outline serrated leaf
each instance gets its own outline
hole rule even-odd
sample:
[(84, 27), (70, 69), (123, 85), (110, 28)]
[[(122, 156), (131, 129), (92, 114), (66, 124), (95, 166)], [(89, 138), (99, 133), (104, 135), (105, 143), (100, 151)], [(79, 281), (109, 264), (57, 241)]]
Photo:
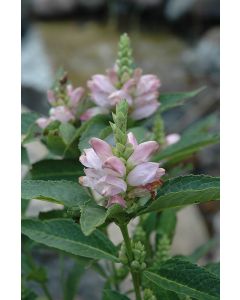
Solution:
[(76, 129), (72, 124), (68, 123), (62, 123), (59, 127), (59, 134), (65, 144), (68, 145), (72, 142), (71, 141), (73, 138), (76, 132)]
[(60, 160), (46, 159), (48, 160), (43, 160), (36, 163), (32, 165), (32, 167), (28, 174), (27, 179), (40, 180), (66, 180), (75, 181), (77, 182), (79, 177), (83, 175), (83, 167), (79, 161), (80, 160), (66, 159)]
[(101, 232), (97, 230), (90, 236), (86, 237), (82, 232), (79, 225), (75, 223), (71, 220), (65, 219), (56, 219), (45, 221), (34, 220), (26, 219), (22, 221), (22, 233), (27, 236), (31, 239), (39, 243), (41, 243), (47, 246), (59, 249), (73, 254), (85, 257), (96, 259), (108, 259), (114, 261), (118, 261), (116, 248), (108, 238)]
[(151, 281), (157, 286), (164, 289), (195, 298), (201, 300), (215, 300), (219, 299), (220, 287), (219, 278), (213, 274), (209, 272), (203, 268), (196, 265), (184, 259), (180, 258), (173, 258), (163, 263), (158, 270), (152, 270), (144, 271), (144, 275), (147, 279)]
[(216, 276), (220, 278), (220, 264), (219, 262), (217, 263), (211, 263), (205, 266), (205, 268), (206, 268), (208, 272), (215, 274)]
[(197, 95), (206, 88), (204, 87), (202, 87), (193, 91), (188, 92), (184, 92), (166, 93), (162, 93), (159, 98), (160, 104), (161, 102), (160, 111), (163, 112), (173, 108), (181, 105), (185, 103), (185, 101), (196, 96)]
[(103, 298), (101, 299), (106, 300), (131, 300), (126, 296), (121, 294), (115, 291), (104, 289), (103, 292)]
[(57, 181), (30, 180), (24, 180), (22, 183), (22, 198), (32, 200), (30, 199), (35, 199), (44, 200), (61, 204), (65, 205), (67, 207), (80, 206), (84, 204), (85, 202), (90, 200), (90, 197), (84, 188), (77, 183), (63, 180)]
[(140, 214), (152, 211), (158, 211), (169, 208), (181, 207), (186, 205), (193, 204), (215, 200), (219, 200), (220, 194), (220, 182), (219, 177), (214, 177), (203, 175), (188, 175), (171, 179), (165, 182), (164, 184), (158, 191), (156, 198), (147, 208), (140, 212)]
[(90, 201), (81, 207), (81, 215), (80, 222), (81, 228), (83, 232), (86, 236), (90, 235), (96, 228), (104, 223), (106, 219), (107, 215), (107, 211), (105, 208), (95, 204), (93, 201)]
[(198, 134), (194, 136), (190, 135), (182, 136), (182, 137), (178, 143), (169, 146), (158, 153), (154, 156), (152, 160), (158, 162), (162, 160), (174, 160), (174, 162), (179, 161), (189, 156), (207, 146), (219, 143), (219, 135), (217, 134)]

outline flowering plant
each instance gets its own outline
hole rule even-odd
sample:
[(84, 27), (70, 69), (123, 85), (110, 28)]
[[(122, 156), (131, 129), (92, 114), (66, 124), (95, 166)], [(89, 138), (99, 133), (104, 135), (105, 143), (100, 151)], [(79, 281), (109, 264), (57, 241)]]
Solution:
[[(139, 300), (170, 299), (219, 299), (219, 267), (218, 263), (201, 266), (197, 265), (198, 260), (210, 247), (205, 245), (189, 256), (171, 256), (170, 250), (176, 225), (176, 215), (179, 210), (187, 205), (205, 202), (219, 199), (219, 178), (205, 175), (189, 175), (193, 168), (189, 161), (193, 154), (205, 146), (217, 143), (219, 139), (217, 134), (210, 131), (216, 120), (214, 115), (194, 124), (180, 135), (175, 133), (166, 136), (164, 126), (164, 112), (182, 104), (188, 99), (198, 94), (201, 89), (192, 92), (163, 94), (159, 93), (160, 81), (155, 75), (142, 75), (142, 71), (134, 66), (129, 37), (125, 34), (120, 38), (118, 58), (114, 68), (108, 71), (106, 75), (94, 75), (87, 84), (89, 92), (80, 87), (74, 89), (64, 72), (59, 74), (52, 89), (48, 91), (48, 100), (51, 106), (48, 117), (42, 117), (35, 113), (24, 113), (22, 117), (22, 164), (29, 166), (22, 184), (22, 223), (23, 245), (22, 299), (36, 299), (35, 292), (31, 291), (28, 281), (34, 281), (40, 284), (47, 299), (54, 299), (48, 287), (46, 270), (35, 262), (32, 256), (38, 246), (56, 250), (62, 259), (68, 257), (73, 263), (72, 269), (67, 271), (62, 267), (62, 290), (61, 299), (74, 299), (74, 292), (84, 271), (90, 268), (96, 271), (104, 278), (103, 299), (135, 299)], [(28, 213), (28, 204), (33, 198), (58, 204), (58, 209), (38, 213), (38, 217), (31, 217)], [(34, 163), (29, 159), (29, 144), (36, 139), (48, 149), (48, 155), (43, 159)], [(114, 244), (108, 228), (114, 223), (120, 231), (122, 236), (121, 242)], [(127, 292), (120, 283), (127, 278), (132, 281), (132, 288)], [(135, 218), (137, 225), (129, 233), (129, 226)]]

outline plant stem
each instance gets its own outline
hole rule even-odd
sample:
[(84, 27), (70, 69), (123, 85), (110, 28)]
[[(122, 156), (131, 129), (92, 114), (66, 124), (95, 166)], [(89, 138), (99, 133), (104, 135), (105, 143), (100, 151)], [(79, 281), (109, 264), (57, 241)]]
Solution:
[(139, 279), (139, 274), (133, 270), (132, 270), (131, 266), (131, 262), (135, 259), (134, 258), (132, 250), (131, 243), (128, 231), (127, 225), (125, 224), (119, 224), (120, 229), (125, 243), (127, 254), (129, 262), (129, 266), (132, 277), (134, 289), (136, 297), (136, 300), (141, 300), (140, 284)]
[(40, 283), (43, 290), (48, 300), (53, 300), (53, 299), (45, 283), (43, 282)]

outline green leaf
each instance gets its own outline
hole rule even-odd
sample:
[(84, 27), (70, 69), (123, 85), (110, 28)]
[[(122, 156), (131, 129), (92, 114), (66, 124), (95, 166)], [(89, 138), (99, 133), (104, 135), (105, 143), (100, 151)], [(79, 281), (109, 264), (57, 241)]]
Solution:
[(25, 147), (21, 146), (21, 164), (23, 165), (27, 165), (27, 167), (30, 163), (27, 150)]
[(192, 124), (186, 129), (184, 131), (183, 135), (186, 136), (194, 135), (202, 133), (208, 133), (210, 129), (214, 128), (218, 124), (219, 120), (216, 114), (212, 114), (208, 116), (204, 118), (203, 118), (196, 122)]
[(100, 115), (91, 119), (91, 122), (88, 123), (85, 129), (81, 134), (79, 142), (78, 147), (81, 152), (86, 148), (89, 148), (89, 140), (93, 137), (100, 137), (100, 136), (102, 132), (109, 124), (109, 119), (104, 116)]
[(72, 142), (71, 141), (73, 138), (76, 132), (76, 129), (72, 124), (68, 123), (62, 123), (59, 127), (59, 134), (65, 144), (68, 145)]
[(154, 156), (152, 160), (158, 162), (162, 160), (174, 160), (174, 162), (180, 161), (181, 160), (189, 156), (203, 148), (207, 146), (219, 143), (219, 135), (217, 134), (212, 134), (208, 133), (210, 134), (198, 134), (194, 136), (190, 135), (182, 136), (179, 142), (175, 144), (169, 146), (158, 153)]
[(219, 278), (213, 274), (209, 272), (203, 268), (196, 265), (184, 259), (180, 258), (172, 258), (161, 265), (159, 269), (154, 271), (152, 270), (144, 271), (144, 275), (147, 279), (151, 281), (157, 286), (161, 288), (192, 297), (196, 299), (203, 300), (215, 300), (219, 299), (220, 289), (219, 284)]
[(117, 254), (117, 249), (107, 237), (101, 232), (97, 230), (90, 236), (86, 237), (82, 232), (79, 225), (75, 223), (71, 220), (65, 219), (56, 219), (45, 221), (34, 220), (28, 219), (22, 220), (22, 233), (27, 236), (31, 239), (39, 243), (41, 243), (47, 246), (59, 249), (73, 254), (85, 257), (96, 259), (108, 259), (114, 261), (118, 261)]
[(215, 274), (216, 276), (220, 278), (220, 264), (219, 262), (217, 263), (211, 263), (205, 266), (205, 268), (206, 268), (208, 272)]
[(158, 191), (156, 198), (147, 208), (140, 212), (140, 214), (152, 211), (158, 211), (169, 208), (181, 207), (186, 205), (193, 204), (215, 200), (219, 200), (220, 195), (219, 194), (220, 186), (220, 182), (219, 177), (214, 177), (203, 175), (188, 175), (171, 179), (165, 182), (164, 184)]
[(103, 298), (101, 299), (106, 300), (131, 300), (126, 296), (121, 294), (115, 291), (104, 289), (103, 292)]
[(70, 271), (66, 279), (64, 286), (64, 295), (63, 299), (66, 300), (74, 300), (74, 298), (76, 295), (78, 288), (79, 282), (81, 277), (85, 271), (84, 267), (79, 264), (80, 263), (75, 263), (71, 270)]
[(36, 138), (37, 137), (41, 135), (42, 129), (41, 130), (35, 122), (39, 117), (40, 116), (36, 113), (28, 112), (26, 113), (22, 113), (21, 118), (21, 128), (22, 140), (22, 144), (25, 144), (30, 142)]
[(90, 235), (96, 228), (104, 223), (106, 219), (107, 215), (107, 211), (105, 208), (95, 204), (93, 201), (90, 201), (81, 207), (81, 216), (80, 220), (81, 228), (83, 232), (86, 236)]
[(27, 179), (38, 180), (62, 180), (60, 179), (74, 181), (78, 182), (78, 178), (83, 175), (83, 167), (79, 160), (67, 159), (60, 160), (46, 159), (48, 160), (43, 160), (33, 164), (31, 170), (29, 171)]
[(173, 209), (167, 209), (163, 211), (162, 211), (159, 218), (157, 225), (157, 235), (161, 236), (162, 235), (166, 235), (172, 242), (172, 240), (174, 236), (177, 220), (176, 215), (176, 211)]
[(35, 124), (36, 121), (39, 117), (40, 116), (36, 113), (31, 112), (21, 113), (21, 134), (26, 135), (30, 130), (33, 124)]
[(196, 96), (197, 95), (206, 88), (204, 87), (202, 87), (193, 91), (188, 92), (184, 92), (166, 93), (162, 93), (159, 98), (160, 104), (161, 102), (160, 111), (163, 112), (173, 108), (181, 105), (185, 103), (185, 101)]
[(29, 203), (30, 200), (28, 199), (23, 199), (22, 197), (21, 202), (21, 212), (22, 216), (25, 215), (26, 211), (28, 207)]
[(77, 183), (63, 180), (57, 181), (30, 180), (24, 180), (22, 183), (22, 198), (27, 199), (35, 199), (44, 200), (57, 203), (62, 204), (68, 207), (79, 206), (83, 205), (86, 201), (90, 200), (90, 196), (89, 196), (84, 188)]
[(207, 254), (212, 248), (216, 246), (217, 242), (217, 239), (210, 239), (208, 242), (201, 246), (196, 249), (188, 258), (191, 262), (195, 263), (198, 262), (199, 259)]

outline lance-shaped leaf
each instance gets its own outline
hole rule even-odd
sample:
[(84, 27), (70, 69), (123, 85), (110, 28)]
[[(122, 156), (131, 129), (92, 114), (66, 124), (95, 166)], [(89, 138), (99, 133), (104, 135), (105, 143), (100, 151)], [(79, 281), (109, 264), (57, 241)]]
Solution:
[(200, 93), (201, 91), (205, 89), (205, 87), (202, 87), (193, 91), (188, 92), (184, 92), (166, 93), (162, 93), (159, 98), (160, 104), (161, 102), (160, 111), (163, 112), (173, 108), (181, 105), (185, 103), (185, 101), (194, 97)]
[(219, 200), (220, 194), (220, 182), (219, 177), (214, 177), (203, 175), (188, 175), (171, 179), (165, 182), (163, 186), (159, 190), (156, 197), (147, 208), (140, 212), (140, 214), (152, 211), (158, 211), (169, 208), (180, 207), (191, 204), (206, 202), (212, 200)]
[(83, 166), (79, 162), (78, 160), (68, 159), (60, 160), (46, 159), (48, 160), (43, 160), (36, 163), (32, 165), (32, 167), (28, 174), (26, 179), (41, 180), (66, 180), (75, 181), (77, 182), (79, 177), (83, 175)]
[(170, 160), (176, 162), (193, 154), (194, 153), (207, 146), (219, 143), (219, 136), (220, 135), (212, 133), (206, 134), (201, 133), (203, 134), (198, 134), (194, 136), (193, 135), (189, 135), (183, 136), (182, 137), (178, 143), (169, 146), (158, 153), (153, 157), (153, 161)]
[(106, 300), (131, 300), (126, 296), (121, 294), (115, 291), (105, 289), (104, 291), (103, 289), (103, 298), (101, 299)]
[(28, 219), (22, 220), (22, 233), (27, 236), (31, 239), (35, 241), (43, 244), (47, 246), (55, 248), (77, 255), (90, 258), (97, 259), (108, 259), (114, 261), (118, 261), (117, 256), (117, 252), (116, 248), (108, 238), (103, 233), (99, 231), (95, 231), (91, 236), (86, 237), (82, 232), (79, 225), (75, 223), (71, 220), (65, 219), (56, 219), (45, 221), (34, 220)]
[(161, 288), (175, 292), (181, 294), (192, 297), (195, 299), (204, 300), (219, 300), (220, 288), (219, 278), (212, 273), (208, 272), (205, 268), (200, 267), (184, 259), (175, 257), (169, 260), (164, 263), (156, 270), (150, 270), (144, 271), (144, 276), (149, 280)]
[(90, 200), (90, 197), (84, 188), (77, 183), (63, 180), (57, 181), (30, 180), (26, 180), (22, 182), (22, 198), (27, 199), (36, 199), (48, 201), (57, 203), (62, 204), (68, 207), (79, 206), (83, 205), (85, 202)]

